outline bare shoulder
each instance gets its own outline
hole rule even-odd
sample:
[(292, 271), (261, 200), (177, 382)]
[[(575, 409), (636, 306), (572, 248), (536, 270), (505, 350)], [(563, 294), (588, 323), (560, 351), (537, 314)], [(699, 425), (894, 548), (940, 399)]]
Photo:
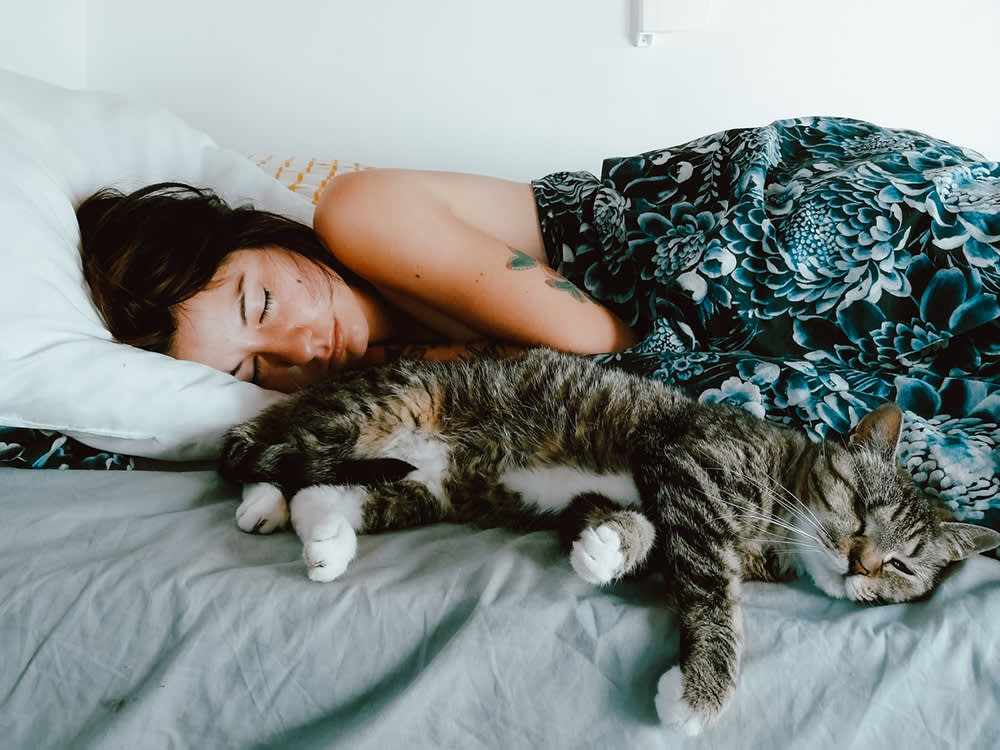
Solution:
[[(442, 221), (460, 222), (540, 260), (545, 257), (531, 184), (486, 176), (462, 173), (389, 169), (373, 169), (337, 176), (323, 191), (316, 207), (314, 225), (321, 236), (348, 246), (355, 246), (359, 238), (387, 225), (402, 229), (400, 219), (405, 218), (411, 229), (442, 229)], [(413, 224), (422, 215), (427, 221)]]

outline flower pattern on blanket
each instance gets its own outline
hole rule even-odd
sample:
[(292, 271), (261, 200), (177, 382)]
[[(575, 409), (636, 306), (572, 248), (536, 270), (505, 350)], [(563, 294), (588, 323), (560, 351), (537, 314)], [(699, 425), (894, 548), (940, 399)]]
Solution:
[(802, 427), (817, 437), (846, 432), (859, 416), (884, 401), (896, 400), (908, 411), (903, 458), (922, 486), (962, 518), (1000, 527), (1000, 168), (973, 152), (915, 132), (881, 128), (866, 122), (832, 118), (804, 118), (715, 134), (672, 148), (605, 162), (600, 180), (587, 172), (555, 174), (534, 182), (543, 206), (543, 232), (561, 272), (646, 335), (632, 351), (604, 358), (684, 387), (702, 399), (737, 404), (766, 419)]
[(135, 468), (136, 459), (130, 456), (96, 450), (55, 431), (21, 428), (0, 427), (0, 465), (39, 469), (82, 469), (127, 470)]

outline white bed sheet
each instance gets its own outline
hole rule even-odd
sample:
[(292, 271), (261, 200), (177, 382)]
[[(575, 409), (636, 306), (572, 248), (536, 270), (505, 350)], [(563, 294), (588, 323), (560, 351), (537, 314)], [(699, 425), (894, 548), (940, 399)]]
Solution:
[(717, 726), (693, 741), (667, 733), (656, 724), (653, 700), (657, 678), (677, 657), (676, 617), (661, 600), (655, 578), (599, 590), (575, 577), (553, 534), (520, 535), (445, 525), (361, 538), (358, 559), (341, 580), (327, 585), (306, 580), (295, 536), (254, 537), (241, 533), (232, 521), (238, 493), (209, 471), (143, 472), (34, 471), (0, 468), (0, 746), (11, 750), (51, 748), (427, 748), (810, 748), (994, 748), (1000, 721), (1000, 561), (978, 557), (959, 567), (929, 601), (907, 605), (867, 608), (829, 599), (805, 581), (790, 585), (748, 584), (744, 597), (747, 650), (736, 698)]

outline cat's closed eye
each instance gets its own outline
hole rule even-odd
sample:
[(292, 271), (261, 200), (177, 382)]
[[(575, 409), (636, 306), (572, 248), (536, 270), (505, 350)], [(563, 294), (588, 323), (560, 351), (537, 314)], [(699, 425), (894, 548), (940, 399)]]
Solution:
[(912, 570), (903, 562), (896, 558), (890, 558), (887, 562), (891, 565), (898, 571), (903, 574), (909, 576), (913, 576), (914, 574)]

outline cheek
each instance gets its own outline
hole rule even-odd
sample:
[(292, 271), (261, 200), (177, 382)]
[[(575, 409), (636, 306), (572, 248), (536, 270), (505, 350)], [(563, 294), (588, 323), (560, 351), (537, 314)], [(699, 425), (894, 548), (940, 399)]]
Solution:
[(297, 269), (294, 279), (294, 284), (299, 294), (305, 294), (317, 304), (328, 304), (332, 297), (334, 289), (345, 284), (337, 274), (316, 267), (306, 266)]
[(927, 593), (932, 587), (934, 581), (917, 578), (906, 578), (900, 575), (885, 574), (880, 577), (878, 583), (878, 593), (881, 599), (889, 602), (902, 603), (919, 597)]
[(856, 540), (854, 536), (857, 528), (853, 523), (847, 522), (840, 516), (821, 517), (821, 527), (828, 547), (846, 558), (855, 544)]

